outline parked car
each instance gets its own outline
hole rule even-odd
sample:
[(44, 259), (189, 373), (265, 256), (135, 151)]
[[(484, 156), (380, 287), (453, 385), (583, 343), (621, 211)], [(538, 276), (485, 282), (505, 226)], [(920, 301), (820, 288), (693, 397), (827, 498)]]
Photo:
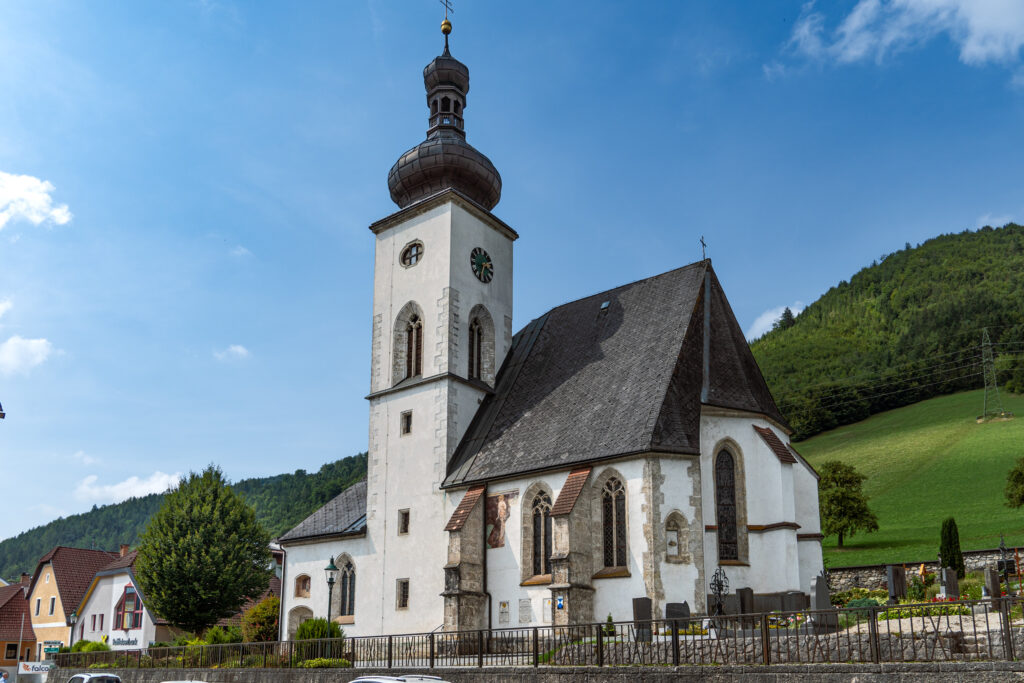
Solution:
[(397, 682), (410, 683), (450, 683), (436, 676), (417, 674), (409, 674), (395, 677), (378, 675), (362, 676), (350, 682), (353, 683), (393, 683)]
[(116, 675), (105, 673), (100, 673), (86, 674), (78, 674), (69, 679), (67, 683), (121, 683), (120, 677)]

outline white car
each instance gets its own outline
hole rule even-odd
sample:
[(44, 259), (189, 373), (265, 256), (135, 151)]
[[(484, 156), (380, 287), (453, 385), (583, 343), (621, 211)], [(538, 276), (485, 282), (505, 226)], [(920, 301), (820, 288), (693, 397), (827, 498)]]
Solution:
[(450, 683), (436, 676), (416, 674), (410, 674), (396, 677), (375, 675), (369, 676), (362, 676), (349, 683), (393, 683), (397, 682), (412, 683), (425, 683), (429, 682), (436, 683)]
[(116, 675), (104, 673), (98, 673), (86, 674), (78, 674), (69, 679), (67, 683), (121, 683), (120, 677)]

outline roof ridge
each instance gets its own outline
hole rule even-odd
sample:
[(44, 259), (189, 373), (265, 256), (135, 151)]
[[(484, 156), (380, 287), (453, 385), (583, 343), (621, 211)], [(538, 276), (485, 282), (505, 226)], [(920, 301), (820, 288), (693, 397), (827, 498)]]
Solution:
[(705, 259), (705, 260), (693, 262), (686, 265), (677, 267), (667, 271), (635, 280), (613, 287), (567, 301), (548, 309), (546, 313), (550, 314), (556, 310), (585, 300), (593, 297), (597, 297), (617, 290), (638, 285), (642, 283), (671, 275), (680, 271), (699, 266), (706, 265), (707, 269), (711, 271), (711, 259)]

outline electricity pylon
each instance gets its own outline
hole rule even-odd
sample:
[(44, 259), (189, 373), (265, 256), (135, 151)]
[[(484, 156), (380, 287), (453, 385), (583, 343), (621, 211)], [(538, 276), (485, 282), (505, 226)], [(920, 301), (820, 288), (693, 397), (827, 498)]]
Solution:
[(1004, 416), (1004, 412), (998, 390), (994, 362), (994, 354), (986, 326), (983, 330), (982, 343), (982, 359), (984, 383), (984, 402), (982, 420)]

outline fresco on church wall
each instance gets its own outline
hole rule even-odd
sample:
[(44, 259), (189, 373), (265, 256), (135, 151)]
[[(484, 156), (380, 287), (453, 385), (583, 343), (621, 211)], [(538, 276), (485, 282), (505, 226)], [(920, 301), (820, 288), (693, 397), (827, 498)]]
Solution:
[(517, 490), (488, 495), (485, 502), (485, 522), (487, 529), (487, 549), (505, 547), (505, 533), (507, 521), (510, 517), (510, 508), (512, 503), (518, 496)]

